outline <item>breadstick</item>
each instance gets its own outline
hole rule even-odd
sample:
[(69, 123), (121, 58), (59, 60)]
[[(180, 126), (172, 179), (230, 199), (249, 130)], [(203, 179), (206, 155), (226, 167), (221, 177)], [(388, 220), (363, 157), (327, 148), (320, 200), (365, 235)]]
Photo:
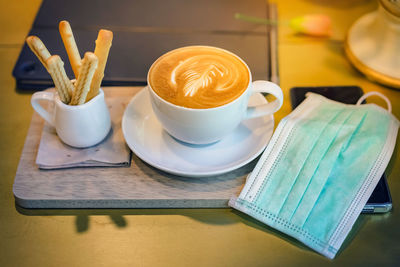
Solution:
[(51, 56), (51, 55), (44, 44), (43, 43), (37, 36), (28, 36), (26, 40), (27, 43), (30, 48), (40, 61), (47, 70), (46, 60)]
[(90, 86), (90, 90), (87, 97), (86, 101), (88, 101), (92, 98), (98, 94), (101, 83), (104, 76), (104, 71), (112, 41), (113, 37), (113, 32), (107, 30), (101, 29), (98, 34), (98, 37), (96, 41), (96, 45), (94, 53), (97, 57), (99, 62), (91, 84)]
[(92, 82), (93, 76), (98, 65), (98, 61), (97, 57), (94, 53), (90, 52), (86, 52), (82, 61), (81, 69), (78, 78), (72, 98), (70, 105), (80, 105), (85, 103), (86, 98), (89, 91), (91, 82)]
[(63, 41), (65, 48), (67, 52), (70, 63), (76, 79), (78, 79), (80, 67), (81, 67), (81, 58), (76, 44), (72, 30), (70, 26), (69, 22), (64, 20), (59, 23), (59, 31)]
[(62, 102), (66, 103), (67, 104), (70, 102), (73, 89), (73, 85), (69, 78), (67, 76), (64, 67), (64, 63), (58, 55), (53, 55), (46, 60), (47, 69), (51, 76), (54, 82), (55, 86), (55, 87)]

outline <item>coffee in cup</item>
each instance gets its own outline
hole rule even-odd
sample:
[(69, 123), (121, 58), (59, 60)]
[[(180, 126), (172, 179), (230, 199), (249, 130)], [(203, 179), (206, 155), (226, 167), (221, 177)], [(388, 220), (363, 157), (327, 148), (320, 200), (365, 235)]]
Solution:
[[(209, 144), (217, 141), (232, 132), (243, 120), (271, 114), (277, 111), (283, 103), (283, 94), (279, 86), (271, 82), (265, 81), (252, 81), (250, 70), (244, 61), (234, 54), (221, 48), (206, 46), (189, 46), (170, 51), (156, 60), (150, 68), (147, 79), (151, 102), (154, 113), (165, 130), (172, 136), (184, 142), (195, 144)], [(251, 107), (247, 106), (251, 94), (260, 92), (272, 94), (277, 98), (273, 102)]]
[(198, 109), (211, 108), (221, 106), (230, 102), (237, 98), (247, 89), (250, 78), (246, 65), (238, 58), (232, 54), (224, 50), (212, 47), (200, 46), (191, 46), (171, 51), (160, 57), (152, 66), (149, 72), (149, 83), (151, 87), (160, 97), (169, 102), (179, 106)]

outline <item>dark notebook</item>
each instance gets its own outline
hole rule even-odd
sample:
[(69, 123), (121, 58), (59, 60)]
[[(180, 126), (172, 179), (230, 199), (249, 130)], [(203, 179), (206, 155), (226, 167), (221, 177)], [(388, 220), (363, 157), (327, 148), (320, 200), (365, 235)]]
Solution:
[[(269, 31), (268, 26), (258, 25), (236, 20), (233, 16), (238, 12), (267, 19), (269, 13), (268, 4), (265, 0), (244, 1), (240, 0), (206, 0), (198, 1), (176, 0), (156, 0), (138, 1), (120, 0), (112, 1), (102, 0), (96, 1), (82, 0), (76, 1), (44, 0), (39, 10), (29, 35), (36, 35), (44, 42), (51, 54), (58, 54), (63, 59), (68, 76), (74, 78), (58, 29), (58, 23), (62, 20), (69, 20), (82, 58), (85, 52), (94, 50), (98, 30), (102, 28), (111, 30), (115, 33), (106, 68), (103, 85), (112, 85), (116, 86), (145, 84), (148, 70), (154, 60), (167, 51), (180, 47), (190, 45), (209, 45), (224, 48), (235, 53), (247, 62), (252, 72), (253, 79), (270, 79), (270, 56)], [(25, 43), (12, 73), (16, 79), (18, 89), (37, 90), (54, 86), (50, 76)]]

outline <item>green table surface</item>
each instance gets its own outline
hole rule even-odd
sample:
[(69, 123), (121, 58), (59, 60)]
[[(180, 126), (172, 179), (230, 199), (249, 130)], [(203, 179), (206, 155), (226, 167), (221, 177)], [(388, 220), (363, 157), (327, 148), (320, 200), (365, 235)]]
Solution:
[[(319, 266), (323, 265), (352, 266), (356, 265), (371, 266), (400, 265), (400, 181), (398, 175), (400, 166), (399, 149), (395, 150), (387, 171), (394, 207), (391, 212), (383, 215), (361, 215), (352, 230), (335, 260), (331, 261), (308, 249), (300, 243), (241, 213), (231, 209), (212, 209), (66, 210), (27, 210), (15, 206), (12, 187), (17, 167), (33, 111), (30, 105), (30, 93), (17, 93), (11, 72), (40, 4), (40, 0), (28, 0), (12, 1), (0, 0), (0, 154), (0, 266), (270, 266)], [(343, 43), (347, 30), (358, 17), (377, 8), (377, 1), (353, 0), (311, 0), (291, 1), (277, 1), (279, 16), (283, 20), (310, 13), (323, 13), (331, 16), (334, 26), (333, 38), (327, 39), (317, 39), (293, 34), (290, 29), (281, 27), (279, 33), (279, 62), (281, 83), (285, 97), (285, 104), (275, 116), (277, 123), (291, 111), (289, 95), (289, 89), (294, 86), (341, 85), (359, 85), (366, 91), (379, 91), (388, 96), (392, 102), (394, 114), (400, 119), (400, 92), (371, 82), (351, 66), (343, 53)], [(382, 101), (371, 99), (383, 105)]]

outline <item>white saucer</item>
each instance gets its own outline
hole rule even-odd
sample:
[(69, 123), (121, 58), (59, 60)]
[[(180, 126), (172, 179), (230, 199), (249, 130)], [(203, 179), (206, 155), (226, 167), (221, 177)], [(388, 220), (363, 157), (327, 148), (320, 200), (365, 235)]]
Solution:
[[(256, 118), (244, 121), (237, 127), (235, 131), (220, 141), (210, 145), (192, 145), (181, 142), (172, 137), (164, 130), (154, 114), (151, 106), (148, 88), (146, 87), (132, 98), (125, 111), (122, 120), (122, 128), (125, 139), (129, 147), (137, 156), (150, 165), (166, 172), (182, 176), (197, 177), (216, 175), (228, 172), (238, 168), (248, 163), (258, 156), (264, 149), (272, 136), (274, 125), (273, 115)], [(250, 105), (265, 103), (266, 101), (262, 95), (257, 93), (250, 98)]]

